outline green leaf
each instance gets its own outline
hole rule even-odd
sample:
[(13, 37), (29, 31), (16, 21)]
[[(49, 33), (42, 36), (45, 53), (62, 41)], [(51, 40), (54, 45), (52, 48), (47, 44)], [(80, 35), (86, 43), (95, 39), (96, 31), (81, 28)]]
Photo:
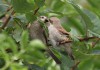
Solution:
[(80, 15), (84, 21), (85, 22), (85, 26), (84, 27), (88, 29), (92, 29), (93, 28), (93, 24), (90, 19), (84, 12), (77, 4), (72, 1), (70, 1), (72, 6), (73, 6)]
[(7, 40), (12, 47), (9, 47), (12, 49), (13, 53), (17, 53), (18, 51), (17, 52), (18, 47), (12, 38), (8, 37)]
[[(100, 57), (99, 55), (98, 57), (94, 58), (94, 69), (97, 70), (95, 69), (100, 69), (100, 61), (98, 61)], [(92, 57), (92, 59), (93, 59), (93, 58)]]
[(27, 2), (32, 3), (34, 3), (34, 0), (27, 0)]
[[(30, 46), (31, 47), (28, 47), (25, 53), (25, 55), (22, 55), (21, 58), (25, 60), (24, 61), (28, 62), (29, 63), (36, 63), (37, 64), (38, 62), (39, 65), (44, 65), (46, 63), (46, 59), (47, 59), (44, 54), (44, 52), (42, 52), (42, 51), (38, 49), (34, 49), (34, 48)], [(40, 63), (41, 63), (42, 64), (40, 64)]]
[(14, 8), (16, 12), (23, 13), (29, 12), (30, 11), (34, 9), (34, 3), (30, 3), (26, 0), (11, 0), (11, 2), (13, 6), (13, 8)]
[(16, 63), (12, 63), (11, 66), (11, 70), (28, 70), (28, 68), (22, 65), (20, 65)]
[(45, 49), (47, 47), (41, 42), (43, 41), (38, 40), (34, 40), (30, 42), (30, 46), (34, 48), (35, 49)]
[(30, 23), (31, 22), (32, 22), (37, 19), (33, 12), (28, 12), (30, 13), (26, 13), (26, 17)]
[(87, 55), (85, 54), (87, 53), (83, 53), (79, 51), (75, 51), (74, 53), (76, 57), (76, 59), (80, 60), (81, 61), (85, 60), (86, 59), (91, 58)]
[(45, 0), (34, 0), (37, 6), (40, 7), (44, 6), (44, 4)]
[(70, 32), (71, 30), (66, 23), (63, 23), (61, 24), (66, 31)]
[(35, 50), (37, 51), (34, 51), (34, 55), (33, 56), (38, 59), (44, 59), (45, 58), (44, 53), (39, 50)]
[(58, 49), (52, 48), (51, 49), (51, 50), (54, 54), (55, 55), (59, 58), (61, 58), (61, 55), (59, 51), (56, 50)]
[(5, 64), (5, 62), (3, 58), (0, 58), (0, 68), (2, 68)]
[(78, 65), (79, 69), (80, 70), (94, 70), (93, 66), (94, 68), (94, 63), (92, 59), (88, 59), (82, 62)]
[[(62, 16), (74, 16), (77, 13), (74, 11), (74, 8), (68, 2), (66, 2), (66, 0), (63, 1), (62, 0), (51, 0), (48, 3), (46, 2), (47, 11), (50, 11), (50, 15), (52, 13), (52, 15), (51, 16), (54, 16), (54, 14), (58, 15), (62, 17)], [(55, 13), (53, 14), (53, 13)]]
[(5, 12), (8, 7), (7, 3), (6, 5), (2, 0), (0, 0), (0, 16), (3, 14), (5, 14)]
[(77, 18), (69, 17), (68, 19), (70, 24), (74, 27), (73, 28), (75, 27), (74, 31), (76, 28), (77, 30), (78, 31), (83, 35), (84, 35), (85, 31), (83, 25), (84, 24), (81, 24), (79, 20)]
[(30, 64), (29, 66), (29, 70), (45, 70), (43, 68), (39, 66), (34, 64)]
[(90, 33), (95, 36), (100, 38), (100, 34), (98, 34), (90, 30), (89, 31)]
[(6, 39), (6, 35), (4, 34), (0, 34), (0, 43), (1, 43)]
[(29, 40), (28, 33), (27, 31), (23, 31), (22, 33), (21, 42), (20, 40), (21, 49), (25, 49), (29, 46), (28, 45)]
[(17, 18), (13, 18), (16, 23), (16, 25), (17, 23), (19, 27), (20, 26), (23, 30), (25, 28), (25, 24), (24, 21), (23, 23), (21, 19)]
[(60, 11), (64, 9), (61, 7), (65, 7), (65, 3), (60, 0), (56, 1), (58, 0), (53, 1), (54, 4), (51, 5), (53, 6), (51, 6), (54, 11)]
[(70, 58), (62, 54), (62, 58), (61, 59), (62, 63), (61, 66), (61, 70), (70, 70), (70, 68), (74, 65), (74, 61), (73, 61), (70, 59), (68, 59)]
[(87, 0), (93, 7), (98, 8), (100, 9), (100, 0), (94, 0), (96, 1), (92, 0)]
[(99, 32), (100, 28), (100, 19), (97, 15), (92, 12), (88, 10), (84, 10), (86, 9), (83, 10), (85, 14), (89, 17), (94, 26), (91, 30), (92, 31), (95, 33), (99, 34), (100, 36), (100, 30)]

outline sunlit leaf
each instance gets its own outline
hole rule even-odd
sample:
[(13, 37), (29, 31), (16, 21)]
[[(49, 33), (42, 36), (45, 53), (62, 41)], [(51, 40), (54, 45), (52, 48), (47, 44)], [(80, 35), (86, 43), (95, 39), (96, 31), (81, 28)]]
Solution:
[(29, 11), (33, 10), (34, 6), (34, 3), (30, 3), (26, 0), (11, 0), (13, 6), (16, 12), (23, 13), (29, 12)]
[(95, 33), (100, 34), (100, 30), (99, 32), (100, 28), (100, 19), (97, 15), (92, 12), (91, 12), (88, 10), (83, 10), (85, 13), (90, 19), (94, 26), (91, 30), (92, 31)]
[(24, 49), (27, 47), (28, 47), (28, 43), (29, 39), (28, 36), (28, 32), (27, 31), (23, 31), (20, 43), (21, 44), (21, 48)]
[(64, 55), (62, 55), (61, 62), (62, 60), (61, 69), (62, 70), (70, 70), (70, 68), (74, 65), (74, 61), (69, 59), (69, 57)]
[(87, 0), (92, 6), (100, 9), (100, 4), (99, 6), (100, 0), (94, 0), (96, 1), (92, 0)]
[(37, 19), (35, 15), (33, 14), (35, 13), (30, 12), (28, 13), (26, 13), (26, 17), (30, 23), (31, 22), (32, 22)]
[(34, 70), (34, 69), (37, 70), (45, 70), (43, 68), (37, 65), (33, 64), (31, 64), (30, 66), (29, 64), (29, 69)]
[(45, 49), (47, 47), (39, 40), (34, 40), (30, 42), (30, 46), (34, 48), (35, 49)]
[(24, 66), (13, 63), (12, 65), (11, 63), (11, 69), (14, 70), (19, 70), (17, 69), (22, 70), (27, 70), (28, 68)]
[(84, 27), (90, 29), (92, 29), (93, 28), (93, 24), (90, 19), (79, 6), (75, 3), (71, 1), (71, 5), (75, 8), (82, 18), (83, 21), (84, 19), (85, 25)]
[(35, 2), (38, 6), (38, 7), (42, 7), (44, 4), (45, 0), (34, 0)]
[(79, 70), (81, 69), (82, 70), (93, 70), (94, 64), (92, 59), (87, 59), (89, 60), (86, 60), (80, 63), (78, 67), (79, 67)]

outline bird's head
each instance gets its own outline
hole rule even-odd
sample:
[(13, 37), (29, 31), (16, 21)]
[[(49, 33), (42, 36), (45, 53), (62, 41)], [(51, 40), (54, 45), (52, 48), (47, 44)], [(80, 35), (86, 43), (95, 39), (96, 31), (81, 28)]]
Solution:
[(40, 20), (45, 23), (46, 22), (50, 21), (49, 20), (46, 16), (40, 16)]
[(40, 22), (46, 23), (44, 24), (47, 26), (51, 25), (50, 24), (50, 23), (49, 19), (45, 16), (40, 16), (39, 18)]
[(56, 17), (51, 17), (50, 20), (52, 24), (60, 24), (60, 19)]

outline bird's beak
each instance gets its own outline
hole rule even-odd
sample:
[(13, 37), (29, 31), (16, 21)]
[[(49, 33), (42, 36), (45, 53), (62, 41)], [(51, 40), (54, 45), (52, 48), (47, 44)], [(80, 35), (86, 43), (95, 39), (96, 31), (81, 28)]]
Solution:
[(49, 20), (47, 19), (45, 19), (44, 23), (49, 22)]

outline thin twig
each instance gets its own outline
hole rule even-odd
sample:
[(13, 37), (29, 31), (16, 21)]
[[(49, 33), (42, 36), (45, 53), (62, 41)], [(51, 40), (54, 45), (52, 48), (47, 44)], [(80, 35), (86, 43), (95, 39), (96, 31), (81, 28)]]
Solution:
[(62, 63), (54, 54), (50, 49), (51, 48), (47, 48), (47, 51), (50, 55), (55, 61), (57, 64), (61, 64)]
[(11, 15), (7, 17), (6, 21), (4, 23), (1, 28), (2, 29), (4, 29), (7, 25), (9, 21), (10, 20), (12, 15), (14, 15), (15, 11), (14, 13), (14, 9), (11, 13)]
[[(39, 7), (34, 11), (34, 14), (35, 16), (40, 8)], [(31, 24), (30, 23), (29, 21), (27, 25), (25, 26), (28, 28), (29, 28)]]
[(72, 70), (76, 70), (77, 66), (79, 65), (80, 61), (79, 61), (70, 69)]
[(39, 7), (34, 11), (34, 15), (36, 15), (36, 14), (40, 8)]
[(6, 12), (9, 12), (13, 7), (12, 6), (8, 8)]
[(94, 48), (96, 44), (100, 41), (99, 37), (95, 42), (92, 43), (92, 48)]
[(78, 40), (82, 42), (83, 41), (87, 41), (91, 39), (100, 39), (100, 38), (93, 36), (95, 37), (89, 37), (80, 39)]
[[(85, 41), (87, 41), (91, 39), (100, 39), (100, 38), (96, 37), (89, 37), (85, 38), (80, 38), (79, 40), (80, 42)], [(74, 42), (71, 40), (67, 41), (65, 41), (60, 43), (60, 44), (69, 43)]]
[(5, 18), (5, 16), (12, 8), (12, 6), (8, 8), (5, 13), (0, 16), (0, 18), (1, 20), (4, 16)]

